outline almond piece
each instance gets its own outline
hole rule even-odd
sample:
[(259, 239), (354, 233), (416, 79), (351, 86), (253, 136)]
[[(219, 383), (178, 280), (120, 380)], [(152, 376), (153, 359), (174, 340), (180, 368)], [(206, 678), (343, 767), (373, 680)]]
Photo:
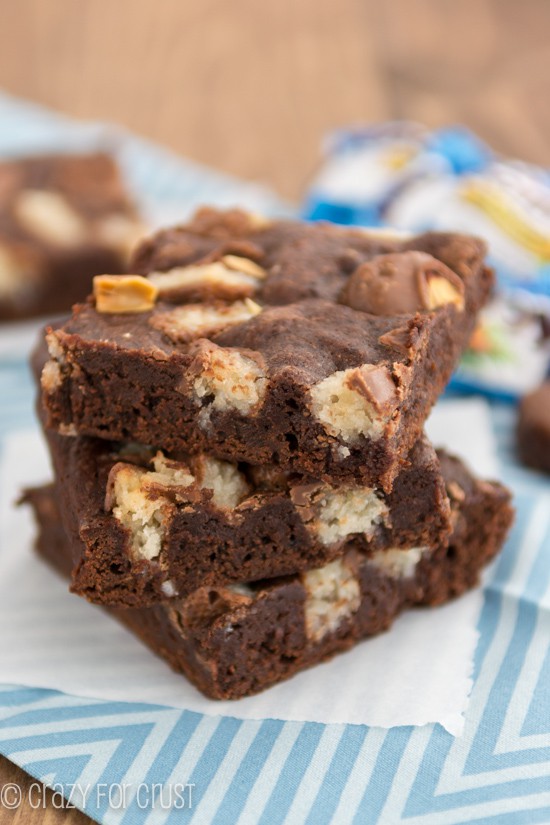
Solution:
[(93, 289), (97, 312), (110, 314), (125, 313), (138, 313), (147, 311), (153, 308), (158, 294), (158, 289), (147, 279), (138, 275), (100, 275), (93, 278)]
[[(175, 302), (214, 300), (224, 300), (233, 301), (240, 298), (251, 297), (257, 291), (260, 279), (257, 274), (251, 275), (240, 268), (230, 268), (225, 262), (217, 261), (209, 263), (174, 268), (165, 272), (154, 272), (149, 275), (149, 280), (158, 287), (161, 298)], [(248, 264), (254, 263), (246, 259)]]
[(435, 309), (448, 304), (454, 304), (460, 312), (464, 309), (464, 297), (447, 278), (440, 276), (428, 276), (427, 283), (427, 296), (429, 309)]
[(258, 279), (265, 279), (267, 272), (255, 262), (250, 259), (235, 255), (227, 254), (222, 257), (222, 261), (228, 269), (246, 274)]

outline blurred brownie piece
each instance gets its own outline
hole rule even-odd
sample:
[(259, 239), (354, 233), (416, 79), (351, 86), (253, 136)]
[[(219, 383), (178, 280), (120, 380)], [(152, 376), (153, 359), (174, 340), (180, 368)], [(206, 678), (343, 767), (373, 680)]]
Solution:
[(526, 465), (545, 472), (550, 473), (550, 380), (547, 380), (538, 388), (523, 398), (520, 404), (517, 428), (517, 444), (520, 458)]
[(115, 161), (108, 154), (99, 153), (87, 155), (47, 155), (0, 162), (0, 321), (55, 313), (67, 310), (78, 300), (82, 300), (90, 292), (93, 276), (106, 272), (121, 273), (125, 270), (130, 252), (143, 234), (143, 228), (125, 188)]
[[(184, 599), (158, 604), (148, 608), (108, 608), (111, 613), (176, 670), (183, 673), (208, 697), (231, 700), (259, 691), (355, 645), (359, 640), (388, 629), (397, 615), (412, 606), (441, 604), (476, 584), (482, 567), (500, 550), (514, 515), (508, 491), (498, 483), (479, 481), (470, 474), (458, 460), (441, 453), (441, 461), (453, 510), (454, 530), (449, 544), (424, 553), (415, 549), (366, 555), (361, 547), (351, 545), (343, 556), (321, 567), (292, 577), (223, 587), (202, 587)], [(25, 498), (33, 507), (40, 531), (37, 543), (38, 552), (59, 570), (70, 576), (73, 564), (71, 545), (61, 526), (54, 487), (44, 487), (28, 491)]]
[(352, 479), (390, 491), (405, 458), (420, 436), (429, 410), (444, 388), (470, 336), (478, 312), (490, 293), (494, 277), (484, 263), (485, 247), (476, 237), (431, 232), (404, 241), (362, 230), (293, 221), (266, 221), (237, 210), (224, 212), (204, 208), (188, 225), (161, 232), (141, 245), (130, 264), (132, 276), (95, 279), (95, 297), (77, 307), (69, 321), (48, 331), (49, 360), (44, 369), (42, 385), (50, 428), (116, 440), (129, 439), (173, 451), (204, 451), (219, 459), (273, 465), (322, 480)]

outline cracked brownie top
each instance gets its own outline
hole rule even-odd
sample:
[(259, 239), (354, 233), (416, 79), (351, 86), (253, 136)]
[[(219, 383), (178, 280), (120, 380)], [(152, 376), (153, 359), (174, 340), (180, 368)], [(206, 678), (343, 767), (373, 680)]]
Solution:
[[(54, 366), (47, 366), (43, 385), (53, 426), (73, 424), (79, 432), (116, 438), (128, 436), (172, 449), (187, 446), (213, 450), (216, 455), (259, 463), (272, 461), (320, 476), (360, 474), (391, 488), (400, 460), (418, 437), (428, 411), (447, 382), (492, 285), (492, 274), (484, 265), (485, 245), (473, 237), (434, 232), (403, 240), (383, 233), (292, 221), (269, 222), (238, 210), (224, 212), (203, 208), (188, 225), (166, 230), (143, 242), (132, 260), (132, 276), (98, 276), (90, 303), (77, 307), (70, 321), (47, 336)], [(139, 404), (130, 406), (100, 373), (112, 369), (123, 386), (130, 381), (129, 363), (141, 358), (142, 374), (132, 379), (141, 385)], [(158, 384), (154, 390), (146, 368), (154, 363)], [(161, 427), (157, 400), (162, 392), (165, 411)], [(101, 394), (103, 415), (94, 405)], [(124, 428), (115, 424), (123, 415)]]

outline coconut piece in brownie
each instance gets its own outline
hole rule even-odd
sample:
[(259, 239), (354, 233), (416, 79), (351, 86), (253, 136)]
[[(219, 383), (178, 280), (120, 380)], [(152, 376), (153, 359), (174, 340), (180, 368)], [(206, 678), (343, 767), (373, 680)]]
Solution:
[(523, 398), (519, 407), (517, 427), (517, 445), (520, 458), (526, 465), (545, 472), (550, 473), (550, 380), (549, 379)]
[(143, 234), (143, 227), (129, 198), (114, 160), (104, 153), (86, 155), (47, 155), (0, 162), (0, 319), (4, 320), (68, 310), (75, 301), (84, 299), (90, 290), (93, 276), (103, 272), (120, 273), (124, 271), (131, 251)]
[(416, 444), (391, 493), (352, 482), (331, 484), (265, 465), (261, 466), (231, 463), (203, 454), (169, 455), (160, 450), (131, 443), (116, 443), (84, 436), (72, 437), (46, 432), (55, 469), (64, 525), (71, 540), (74, 565), (71, 589), (92, 601), (141, 607), (169, 598), (185, 596), (202, 585), (220, 586), (289, 574), (321, 565), (342, 555), (350, 542), (364, 553), (382, 552), (389, 547), (406, 554), (409, 547), (433, 547), (443, 545), (450, 532), (450, 509), (437, 457), (425, 436)]
[[(453, 508), (455, 526), (449, 544), (429, 551), (424, 548), (393, 550), (369, 555), (353, 545), (340, 558), (296, 576), (222, 587), (202, 587), (185, 598), (157, 604), (148, 608), (107, 609), (177, 671), (182, 672), (207, 696), (218, 699), (235, 699), (259, 691), (351, 647), (364, 638), (388, 629), (398, 614), (412, 606), (441, 604), (476, 584), (482, 567), (500, 550), (513, 517), (509, 492), (498, 483), (479, 481), (468, 472), (461, 462), (442, 453), (440, 458)], [(27, 491), (26, 500), (32, 504), (40, 531), (37, 542), (37, 552), (68, 576), (73, 565), (71, 543), (62, 529), (53, 486)]]
[[(72, 318), (47, 333), (51, 361), (55, 361), (59, 382), (43, 381), (48, 425), (115, 440), (127, 438), (169, 450), (206, 451), (221, 459), (277, 466), (325, 480), (353, 478), (389, 491), (405, 456), (418, 439), (429, 410), (444, 387), (470, 335), (479, 309), (488, 297), (494, 278), (484, 264), (485, 244), (472, 237), (432, 232), (402, 241), (364, 231), (290, 221), (261, 222), (243, 212), (201, 211), (189, 225), (161, 232), (143, 244), (133, 258), (133, 270), (153, 283), (156, 300), (151, 310), (135, 313), (140, 293), (116, 313), (101, 311), (94, 298), (75, 308)], [(119, 298), (128, 284), (121, 281)]]

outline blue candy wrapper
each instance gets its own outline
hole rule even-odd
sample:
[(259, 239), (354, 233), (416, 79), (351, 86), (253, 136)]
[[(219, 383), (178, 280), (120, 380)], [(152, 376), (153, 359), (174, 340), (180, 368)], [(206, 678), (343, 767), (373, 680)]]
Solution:
[(550, 171), (498, 156), (472, 133), (460, 126), (431, 131), (411, 122), (393, 122), (385, 124), (336, 132), (326, 142), (325, 161), (307, 196), (304, 208), (306, 218), (359, 226), (392, 227), (417, 233), (430, 229), (459, 231), (484, 237), (489, 246), (489, 262), (497, 272), (499, 293), (483, 313), (470, 345), (451, 384), (457, 389), (481, 391), (491, 396), (513, 400), (533, 388), (548, 372), (550, 361)]

